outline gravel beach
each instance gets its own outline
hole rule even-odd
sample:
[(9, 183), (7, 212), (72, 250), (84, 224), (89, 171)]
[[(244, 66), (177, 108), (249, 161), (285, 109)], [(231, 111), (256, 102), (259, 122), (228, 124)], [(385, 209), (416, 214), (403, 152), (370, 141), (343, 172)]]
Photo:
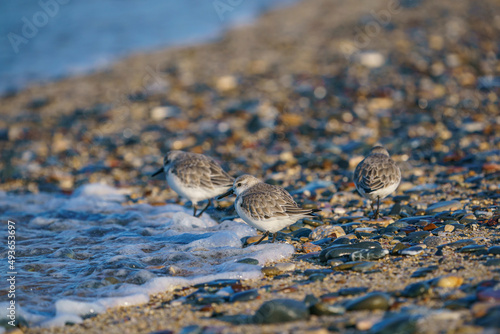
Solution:
[[(278, 242), (288, 242), (296, 248), (293, 257), (262, 267), (263, 279), (219, 281), (153, 295), (148, 304), (110, 309), (76, 324), (50, 328), (19, 328), (17, 333), (339, 333), (495, 333), (500, 331), (500, 114), (500, 3), (496, 1), (363, 0), (354, 2), (335, 0), (310, 0), (267, 13), (250, 26), (233, 29), (215, 42), (136, 55), (114, 64), (108, 70), (32, 87), (0, 98), (1, 191), (19, 194), (44, 192), (70, 194), (81, 185), (100, 182), (128, 191), (127, 204), (147, 203), (157, 206), (182, 202), (161, 178), (149, 178), (162, 164), (164, 154), (173, 149), (206, 154), (217, 159), (233, 175), (251, 174), (288, 190), (301, 207), (321, 210), (316, 218), (301, 220), (278, 235)], [(401, 169), (402, 180), (397, 192), (381, 201), (381, 218), (372, 221), (369, 202), (357, 193), (353, 180), (354, 169), (375, 143), (383, 144)], [(235, 215), (231, 197), (206, 210), (216, 220)], [(246, 246), (260, 237), (242, 240)]]

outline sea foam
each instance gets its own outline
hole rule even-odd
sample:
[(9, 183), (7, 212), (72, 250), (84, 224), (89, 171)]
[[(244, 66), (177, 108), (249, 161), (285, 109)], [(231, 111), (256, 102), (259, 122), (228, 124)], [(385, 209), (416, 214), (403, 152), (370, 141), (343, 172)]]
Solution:
[[(293, 246), (280, 243), (259, 245), (242, 248), (241, 238), (256, 235), (256, 230), (239, 221), (225, 221), (219, 224), (206, 214), (199, 218), (191, 217), (190, 210), (178, 205), (151, 206), (146, 204), (124, 205), (126, 191), (99, 184), (89, 184), (78, 188), (72, 196), (66, 196), (42, 193), (25, 195), (0, 194), (3, 221), (9, 219), (16, 222), (16, 290), (17, 316), (23, 318), (32, 326), (61, 326), (67, 323), (81, 323), (84, 317), (103, 312), (112, 307), (137, 305), (148, 303), (149, 295), (218, 279), (255, 279), (262, 276), (260, 266), (292, 256), (294, 250)], [(244, 257), (259, 260), (259, 266), (236, 262)], [(1, 245), (0, 252), (5, 260), (7, 253), (7, 245)], [(1, 271), (7, 272), (7, 260), (0, 264)], [(1, 308), (6, 307), (7, 303), (0, 303)]]

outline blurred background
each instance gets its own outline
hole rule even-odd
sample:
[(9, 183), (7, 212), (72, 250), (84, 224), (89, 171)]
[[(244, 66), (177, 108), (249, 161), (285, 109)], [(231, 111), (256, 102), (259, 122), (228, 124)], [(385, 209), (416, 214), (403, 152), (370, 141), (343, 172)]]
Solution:
[(264, 11), (295, 2), (297, 0), (210, 1), (188, 0), (184, 1), (166, 0), (91, 0), (87, 1), (49, 0), (34, 1), (28, 0), (4, 1), (0, 4), (0, 82), (0, 95), (19, 89), (30, 83), (44, 81), (104, 68), (115, 60), (134, 53), (148, 51), (174, 45), (186, 45), (208, 41), (221, 35), (224, 30), (234, 26), (248, 24)]
[(148, 178), (161, 164), (163, 155), (174, 148), (214, 156), (236, 175), (247, 172), (294, 189), (317, 179), (329, 181), (329, 191), (343, 190), (354, 191), (351, 171), (374, 143), (385, 145), (408, 175), (408, 187), (425, 181), (425, 171), (416, 172), (414, 168), (457, 165), (477, 173), (498, 172), (500, 76), (499, 54), (500, 18), (498, 1), (484, 1), (364, 0), (348, 3), (340, 0), (274, 1), (215, 0), (211, 1), (101, 0), (78, 1), (52, 0), (31, 1), (21, 0), (0, 3), (0, 34), (2, 51), (0, 55), (0, 132), (2, 189), (18, 191), (50, 191), (71, 193), (77, 186), (94, 181), (122, 187), (136, 187), (137, 200), (155, 202), (178, 198), (161, 180)]

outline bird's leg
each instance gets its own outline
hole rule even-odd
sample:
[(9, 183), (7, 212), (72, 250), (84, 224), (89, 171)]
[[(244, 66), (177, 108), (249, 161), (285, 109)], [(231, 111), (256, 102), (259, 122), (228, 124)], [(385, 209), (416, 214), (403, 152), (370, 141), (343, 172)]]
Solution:
[(372, 199), (370, 202), (371, 207), (371, 211), (374, 215), (375, 208), (374, 207), (374, 202)]
[(276, 231), (273, 235), (272, 243), (274, 243), (276, 239), (277, 233)]
[(259, 244), (269, 235), (269, 231), (266, 231), (261, 239), (259, 240), (255, 243), (254, 244), (254, 245), (258, 245)]
[(196, 215), (197, 209), (195, 204), (193, 202), (193, 216), (196, 217), (198, 217)]
[(207, 209), (211, 204), (211, 199), (209, 199), (207, 203), (207, 204), (197, 216), (196, 214), (196, 217), (200, 217)]
[(379, 215), (379, 209), (380, 201), (380, 197), (377, 197), (377, 209), (374, 216), (375, 219), (378, 219)]

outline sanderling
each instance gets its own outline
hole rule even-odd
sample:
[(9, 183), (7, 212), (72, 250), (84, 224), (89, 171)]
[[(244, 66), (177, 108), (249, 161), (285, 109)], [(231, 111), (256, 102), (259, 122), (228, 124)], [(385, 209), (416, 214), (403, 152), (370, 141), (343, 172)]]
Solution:
[(242, 175), (235, 180), (233, 186), (227, 193), (221, 195), (216, 199), (220, 199), (229, 195), (234, 192), (237, 196), (234, 205), (239, 216), (249, 225), (261, 231), (265, 232), (263, 236), (255, 245), (259, 244), (263, 240), (271, 233), (274, 233), (272, 242), (275, 241), (277, 232), (301, 219), (312, 215), (313, 210), (300, 208), (287, 191), (278, 186), (267, 184), (250, 175)]
[[(227, 174), (217, 162), (211, 158), (201, 154), (192, 153), (180, 151), (171, 151), (164, 157), (164, 166), (152, 175), (153, 177), (163, 172), (166, 174), (166, 179), (171, 188), (179, 195), (191, 201), (194, 209), (192, 214), (198, 218), (209, 207), (212, 198), (225, 192), (232, 187), (234, 178)], [(207, 204), (197, 216), (196, 214), (197, 210), (196, 206), (198, 201), (208, 200)]]
[(399, 168), (391, 158), (387, 150), (381, 146), (374, 146), (371, 150), (369, 155), (359, 163), (354, 172), (354, 182), (359, 193), (372, 201), (371, 206), (373, 212), (374, 208), (374, 203), (377, 202), (377, 209), (374, 214), (374, 218), (377, 219), (379, 214), (379, 208), (380, 200), (386, 197), (397, 189), (401, 180), (401, 173)]

